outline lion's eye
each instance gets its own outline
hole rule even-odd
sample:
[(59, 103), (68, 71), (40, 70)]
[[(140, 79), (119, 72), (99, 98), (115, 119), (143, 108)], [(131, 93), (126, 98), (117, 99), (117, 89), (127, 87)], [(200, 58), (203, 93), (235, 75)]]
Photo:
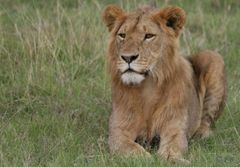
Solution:
[(126, 35), (125, 33), (120, 33), (117, 35), (121, 38), (119, 39), (125, 39)]
[(147, 33), (149, 34), (145, 34), (144, 40), (149, 40), (155, 37), (157, 35), (153, 34)]

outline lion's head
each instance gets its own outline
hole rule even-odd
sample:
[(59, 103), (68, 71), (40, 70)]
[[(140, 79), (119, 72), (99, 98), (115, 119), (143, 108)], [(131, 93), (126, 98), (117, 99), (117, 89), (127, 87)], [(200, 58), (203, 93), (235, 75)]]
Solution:
[[(158, 10), (148, 6), (139, 9), (131, 13), (127, 13), (117, 6), (111, 5), (104, 10), (103, 18), (106, 25), (111, 33), (111, 37), (109, 51), (109, 64), (110, 70), (114, 78), (119, 79), (123, 83), (128, 85), (131, 84), (135, 85), (140, 83), (150, 76), (157, 76), (163, 71), (159, 71), (160, 66), (162, 66), (161, 70), (168, 68), (166, 64), (171, 66), (171, 62), (166, 62), (166, 60), (170, 61), (174, 55), (175, 49), (177, 48), (178, 38), (185, 21), (185, 13), (181, 8), (175, 7), (168, 7)], [(167, 55), (169, 58), (165, 58)]]

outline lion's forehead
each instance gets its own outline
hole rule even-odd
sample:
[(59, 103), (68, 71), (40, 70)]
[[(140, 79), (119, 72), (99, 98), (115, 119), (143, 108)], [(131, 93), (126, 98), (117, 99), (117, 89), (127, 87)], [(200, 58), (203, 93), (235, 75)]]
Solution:
[(150, 32), (155, 32), (159, 30), (159, 28), (155, 22), (154, 22), (149, 14), (145, 14), (141, 15), (133, 14), (135, 15), (129, 15), (125, 20), (121, 26), (119, 30), (121, 32), (126, 32), (131, 33), (135, 32), (139, 33)]

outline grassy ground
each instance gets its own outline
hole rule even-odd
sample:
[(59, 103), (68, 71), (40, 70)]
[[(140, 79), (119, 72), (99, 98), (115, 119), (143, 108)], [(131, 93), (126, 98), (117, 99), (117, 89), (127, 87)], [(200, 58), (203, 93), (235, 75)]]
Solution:
[[(162, 162), (154, 155), (152, 159), (136, 158), (128, 159), (109, 155), (107, 146), (108, 124), (108, 119), (111, 109), (111, 94), (107, 76), (105, 72), (104, 58), (106, 51), (108, 34), (101, 20), (101, 13), (105, 5), (109, 3), (114, 3), (114, 0), (93, 0), (89, 1), (79, 0), (54, 0), (50, 1), (44, 0), (0, 0), (0, 142), (0, 166), (8, 167), (21, 166), (120, 166), (160, 166), (172, 166), (166, 162)], [(192, 161), (192, 166), (206, 167), (233, 166), (240, 166), (240, 48), (240, 32), (239, 28), (240, 22), (240, 3), (236, 0), (205, 0), (201, 1), (181, 0), (169, 0), (168, 3), (181, 6), (187, 11), (188, 19), (181, 42), (183, 52), (188, 53), (208, 48), (219, 51), (225, 59), (228, 78), (228, 101), (223, 115), (217, 123), (214, 136), (204, 140), (191, 141), (189, 151), (185, 157)], [(117, 3), (129, 11), (139, 5), (139, 1), (124, 0)], [(167, 2), (158, 0), (157, 4), (161, 7)]]

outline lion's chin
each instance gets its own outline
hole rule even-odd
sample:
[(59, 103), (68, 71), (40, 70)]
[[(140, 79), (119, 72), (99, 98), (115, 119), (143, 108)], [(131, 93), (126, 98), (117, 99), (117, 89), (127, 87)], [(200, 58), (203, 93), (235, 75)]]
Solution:
[(133, 72), (125, 72), (127, 73), (123, 73), (121, 76), (122, 82), (127, 85), (133, 84), (136, 85), (141, 83), (145, 78), (146, 77), (142, 74), (140, 74)]

